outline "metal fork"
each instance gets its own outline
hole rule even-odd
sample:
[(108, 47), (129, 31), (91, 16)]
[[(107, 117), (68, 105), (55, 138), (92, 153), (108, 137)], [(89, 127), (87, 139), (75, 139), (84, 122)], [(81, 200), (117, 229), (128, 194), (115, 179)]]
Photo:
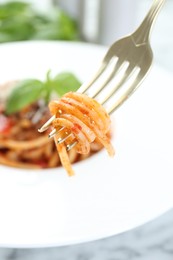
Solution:
[[(98, 70), (94, 76), (90, 81), (85, 83), (79, 88), (77, 92), (84, 93), (97, 100), (100, 104), (104, 106), (109, 114), (111, 114), (121, 106), (134, 92), (139, 86), (147, 74), (151, 66), (153, 59), (153, 53), (150, 44), (149, 39), (151, 28), (155, 19), (165, 0), (155, 0), (150, 8), (148, 13), (136, 31), (130, 35), (123, 38), (117, 41), (111, 45), (103, 59), (101, 64)], [(40, 133), (48, 129), (52, 122), (56, 118), (53, 115), (39, 130)], [(65, 137), (63, 136), (58, 139), (58, 143), (62, 143), (69, 137), (68, 133)], [(75, 141), (67, 146), (67, 150), (70, 150), (77, 142)], [(49, 137), (53, 137), (57, 132), (54, 128), (49, 135)], [(59, 132), (64, 128), (60, 128), (58, 132)]]

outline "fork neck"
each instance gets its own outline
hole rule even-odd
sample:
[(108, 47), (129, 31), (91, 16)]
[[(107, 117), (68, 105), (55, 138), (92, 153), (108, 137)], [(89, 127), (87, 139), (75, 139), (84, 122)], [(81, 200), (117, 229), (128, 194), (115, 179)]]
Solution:
[(132, 37), (136, 45), (136, 46), (145, 44), (145, 43), (149, 41), (149, 37), (152, 26), (161, 8), (165, 1), (166, 0), (154, 0), (154, 1), (149, 11), (144, 19), (141, 24), (133, 34)]

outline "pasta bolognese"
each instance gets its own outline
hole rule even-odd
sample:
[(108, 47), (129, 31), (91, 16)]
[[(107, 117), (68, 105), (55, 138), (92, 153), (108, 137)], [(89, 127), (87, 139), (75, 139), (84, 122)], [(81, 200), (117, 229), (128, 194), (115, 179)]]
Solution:
[[(77, 134), (79, 144), (66, 153), (64, 144), (58, 145), (57, 140), (58, 136), (55, 134), (54, 140), (48, 138), (49, 130), (45, 131), (41, 136), (38, 132), (38, 129), (50, 118), (51, 114), (55, 111), (57, 103), (53, 101), (50, 104), (50, 111), (47, 105), (42, 99), (38, 100), (16, 112), (9, 115), (6, 114), (6, 104), (5, 99), (0, 101), (0, 164), (12, 167), (32, 169), (52, 168), (59, 167), (63, 165), (70, 176), (75, 173), (66, 166), (62, 158), (61, 154), (65, 154), (65, 157), (68, 158), (68, 165), (85, 159), (102, 149), (105, 144), (110, 154), (114, 152), (109, 143), (110, 138), (109, 131), (106, 133), (109, 127), (109, 118), (105, 116), (103, 111), (99, 109), (99, 116), (103, 117), (108, 127), (106, 131), (106, 126), (101, 127), (101, 120), (99, 124), (105, 134), (104, 138), (100, 133), (97, 137), (93, 129), (90, 130), (85, 123), (80, 122), (82, 126), (84, 133), (83, 135), (87, 135), (87, 139), (89, 142), (85, 151), (80, 152), (80, 149), (83, 149), (81, 142), (83, 137), (79, 136), (81, 134)], [(69, 115), (64, 116), (64, 120), (70, 122), (70, 120), (77, 120), (77, 123), (73, 123), (75, 126), (72, 131), (74, 132), (79, 130), (79, 120), (75, 115)], [(67, 105), (66, 99), (71, 98), (72, 93), (67, 93), (67, 95), (60, 99), (60, 103)], [(53, 127), (55, 127), (60, 124), (59, 118), (56, 118)], [(15, 86), (16, 82), (7, 83), (9, 88)], [(90, 107), (84, 109), (86, 109), (91, 117), (91, 113), (96, 116), (95, 112), (89, 112)], [(103, 139), (108, 144), (103, 143)], [(75, 97), (79, 99), (79, 96)], [(90, 100), (86, 100), (87, 103)]]

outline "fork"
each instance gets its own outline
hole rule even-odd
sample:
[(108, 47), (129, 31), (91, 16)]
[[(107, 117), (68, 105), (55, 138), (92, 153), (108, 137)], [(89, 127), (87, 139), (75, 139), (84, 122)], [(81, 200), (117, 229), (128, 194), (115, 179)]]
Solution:
[[(151, 28), (156, 17), (165, 1), (166, 0), (155, 0), (149, 10), (148, 13), (140, 25), (132, 34), (125, 37), (117, 41), (111, 45), (103, 59), (99, 68), (95, 74), (90, 81), (85, 83), (79, 88), (77, 92), (86, 94), (92, 98), (95, 98), (102, 105), (106, 108), (106, 110), (110, 115), (122, 105), (134, 92), (140, 85), (147, 74), (152, 64), (153, 58), (153, 54), (149, 40)], [(55, 116), (53, 116), (37, 131), (42, 132), (47, 130), (55, 118)], [(50, 132), (49, 137), (52, 137), (56, 134), (63, 130), (62, 126), (58, 131), (54, 129)], [(64, 137), (60, 137), (58, 140), (58, 144), (63, 142), (69, 137), (69, 133)], [(67, 145), (67, 150), (69, 150), (77, 144), (77, 140), (72, 143)]]

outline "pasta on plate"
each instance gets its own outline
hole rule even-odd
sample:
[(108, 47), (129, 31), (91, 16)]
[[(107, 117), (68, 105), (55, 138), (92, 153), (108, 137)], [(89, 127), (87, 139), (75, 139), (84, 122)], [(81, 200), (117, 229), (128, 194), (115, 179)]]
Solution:
[[(95, 101), (86, 96), (73, 92), (69, 92), (57, 101), (50, 101), (49, 106), (41, 99), (36, 101), (28, 105), (16, 112), (9, 115), (6, 114), (5, 102), (1, 102), (0, 109), (0, 164), (13, 167), (32, 169), (52, 168), (64, 166), (69, 175), (73, 175), (74, 173), (71, 164), (85, 159), (89, 157), (93, 154), (99, 151), (105, 146), (105, 147), (110, 155), (114, 155), (114, 150), (110, 143), (110, 119), (105, 110)], [(73, 133), (63, 144), (58, 144), (59, 134), (55, 135), (54, 138), (48, 138), (49, 129), (41, 134), (37, 130), (50, 118), (51, 114), (56, 114), (56, 119), (52, 122), (52, 127), (58, 130), (60, 126), (64, 126), (67, 132), (68, 131)], [(66, 149), (66, 145), (76, 139), (78, 144), (67, 152)], [(64, 130), (59, 132), (62, 136)], [(10, 85), (14, 85), (13, 81)]]

